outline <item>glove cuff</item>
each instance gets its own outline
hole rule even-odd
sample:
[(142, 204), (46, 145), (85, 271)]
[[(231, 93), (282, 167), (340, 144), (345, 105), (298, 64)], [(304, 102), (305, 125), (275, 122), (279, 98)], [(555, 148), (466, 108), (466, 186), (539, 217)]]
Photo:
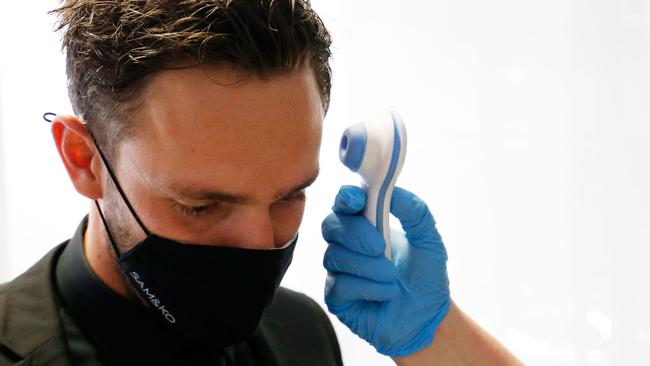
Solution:
[(436, 332), (441, 322), (447, 315), (451, 305), (451, 300), (449, 297), (439, 309), (436, 313), (436, 315), (427, 326), (422, 329), (408, 344), (398, 349), (384, 349), (376, 348), (379, 353), (392, 357), (402, 357), (410, 355), (430, 345), (434, 341)]

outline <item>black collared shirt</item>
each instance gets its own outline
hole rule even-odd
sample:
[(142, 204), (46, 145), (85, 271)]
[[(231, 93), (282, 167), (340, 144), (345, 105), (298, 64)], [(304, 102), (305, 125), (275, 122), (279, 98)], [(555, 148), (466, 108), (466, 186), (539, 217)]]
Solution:
[[(83, 238), (87, 223), (86, 217), (63, 251), (56, 265), (56, 284), (62, 299), (64, 312), (62, 317), (72, 356), (80, 364), (97, 365), (95, 358), (108, 365), (216, 365), (261, 365), (265, 363), (255, 361), (253, 346), (246, 343), (225, 349), (211, 348), (194, 344), (170, 328), (156, 317), (142, 304), (122, 297), (107, 287), (95, 274), (90, 267), (84, 255)], [(75, 323), (69, 325), (70, 319)], [(75, 324), (80, 331), (76, 331)]]
[[(86, 224), (84, 219), (73, 238), (55, 247), (27, 271), (8, 283), (0, 284), (0, 366), (26, 365), (35, 366), (48, 366), (167, 365), (173, 364), (198, 365), (224, 365), (224, 360), (212, 362), (214, 351), (195, 347), (158, 326), (144, 308), (121, 298), (103, 285), (95, 276), (84, 259), (82, 242)], [(325, 312), (317, 303), (304, 294), (280, 287), (251, 339), (226, 350), (232, 358), (232, 364), (238, 366), (342, 366), (341, 354), (334, 330)]]

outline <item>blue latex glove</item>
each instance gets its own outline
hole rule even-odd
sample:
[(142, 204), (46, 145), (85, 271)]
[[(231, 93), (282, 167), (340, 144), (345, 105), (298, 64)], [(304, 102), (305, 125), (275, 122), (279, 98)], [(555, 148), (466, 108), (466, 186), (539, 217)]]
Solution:
[(390, 212), (399, 219), (405, 232), (400, 235), (391, 235), (392, 262), (384, 256), (385, 242), (380, 233), (361, 214), (366, 202), (365, 192), (357, 186), (343, 186), (337, 196), (332, 213), (322, 222), (322, 235), (329, 245), (324, 258), (324, 266), (329, 271), (325, 289), (325, 302), (330, 312), (334, 314), (356, 334), (370, 343), (382, 354), (394, 357), (409, 355), (431, 344), (438, 326), (447, 314), (451, 302), (446, 268), (447, 254), (432, 215), (423, 201), (408, 191), (395, 187), (392, 197)]

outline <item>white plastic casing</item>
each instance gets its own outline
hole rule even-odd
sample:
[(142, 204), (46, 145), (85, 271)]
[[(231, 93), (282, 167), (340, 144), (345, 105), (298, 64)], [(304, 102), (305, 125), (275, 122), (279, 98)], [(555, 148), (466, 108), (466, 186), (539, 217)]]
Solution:
[(367, 195), (367, 202), (363, 215), (380, 231), (386, 242), (386, 257), (391, 259), (389, 219), (390, 202), (396, 180), (401, 171), (406, 154), (407, 138), (405, 127), (400, 117), (394, 112), (387, 112), (379, 115), (372, 121), (350, 127), (344, 133), (341, 143), (340, 157), (343, 163), (362, 177), (362, 187)]

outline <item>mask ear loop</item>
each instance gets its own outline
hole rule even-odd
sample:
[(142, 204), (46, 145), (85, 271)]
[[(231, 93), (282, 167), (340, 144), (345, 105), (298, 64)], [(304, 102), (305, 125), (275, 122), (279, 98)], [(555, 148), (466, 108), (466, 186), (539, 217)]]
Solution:
[(121, 258), (121, 254), (117, 247), (115, 240), (114, 240), (106, 220), (101, 209), (97, 200), (93, 200), (96, 206), (107, 233), (109, 237), (109, 240), (116, 254), (117, 258)]
[[(86, 128), (106, 168), (108, 173), (128, 208), (133, 217), (147, 237), (151, 235), (149, 231), (135, 212), (132, 206), (113, 172), (108, 161), (100, 148), (94, 135), (88, 126), (86, 124)], [(101, 218), (107, 230), (108, 235), (112, 245), (118, 257), (122, 257), (120, 253), (111, 234), (109, 227), (97, 200), (95, 200), (95, 203)], [(43, 115), (44, 120), (51, 123), (56, 115), (55, 113), (48, 112)]]
[(108, 172), (122, 198), (123, 198), (126, 205), (132, 215), (146, 236), (151, 236), (150, 231), (146, 228), (144, 224), (135, 212), (131, 204), (118, 181), (109, 164), (105, 156), (99, 146), (91, 130), (87, 128), (90, 135)]

